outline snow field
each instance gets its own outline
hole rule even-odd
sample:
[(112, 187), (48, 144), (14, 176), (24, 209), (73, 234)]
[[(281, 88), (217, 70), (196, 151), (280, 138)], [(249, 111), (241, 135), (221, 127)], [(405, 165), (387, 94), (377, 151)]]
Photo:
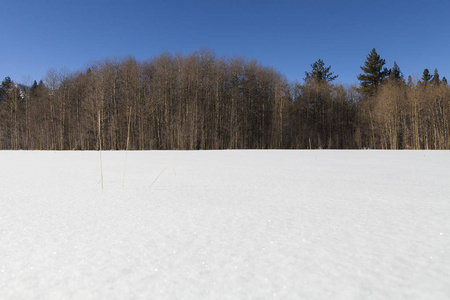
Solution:
[[(183, 151), (103, 152), (104, 191), (101, 190), (99, 152), (40, 152), (0, 151), (0, 299), (450, 299), (450, 151), (242, 151)], [(125, 183), (122, 187), (125, 162), (127, 162)]]

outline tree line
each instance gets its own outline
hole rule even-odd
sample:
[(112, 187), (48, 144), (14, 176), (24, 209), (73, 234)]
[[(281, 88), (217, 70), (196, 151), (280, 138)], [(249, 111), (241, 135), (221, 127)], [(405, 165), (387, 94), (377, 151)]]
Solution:
[(217, 56), (210, 50), (198, 50), (186, 56), (164, 53), (146, 62), (140, 62), (131, 57), (93, 63), (82, 72), (58, 72), (50, 69), (45, 79), (28, 87), (16, 84), (9, 77), (5, 78), (0, 89), (0, 149), (53, 150), (87, 150), (108, 149), (112, 150), (189, 149), (356, 149), (368, 148), (389, 149), (450, 149), (450, 91), (445, 78), (440, 79), (437, 69), (432, 76), (427, 68), (421, 79), (414, 83), (410, 76), (406, 82), (397, 63), (390, 69), (384, 68), (385, 62), (374, 49), (368, 55), (358, 78), (360, 86), (345, 86), (332, 83), (338, 77), (320, 59), (312, 64), (310, 72), (305, 72), (304, 83), (290, 84), (284, 76), (272, 68), (241, 57), (226, 58)]

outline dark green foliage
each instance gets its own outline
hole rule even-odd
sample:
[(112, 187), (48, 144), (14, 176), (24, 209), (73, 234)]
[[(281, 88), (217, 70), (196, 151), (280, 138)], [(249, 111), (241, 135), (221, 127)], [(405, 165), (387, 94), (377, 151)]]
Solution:
[(42, 95), (43, 87), (43, 83), (41, 79), (39, 83), (39, 85), (35, 80), (32, 85), (30, 91), (31, 96), (37, 98), (41, 93)]
[(448, 83), (446, 78), (445, 75), (442, 79), (442, 83), (445, 85), (449, 84)]
[(357, 78), (360, 82), (360, 91), (367, 96), (373, 96), (383, 81), (387, 76), (389, 72), (386, 68), (382, 68), (385, 64), (385, 60), (381, 59), (380, 55), (376, 51), (374, 47), (371, 52), (367, 56), (365, 61), (364, 66), (360, 67), (364, 73), (359, 75)]
[(408, 76), (407, 84), (408, 86), (412, 86), (413, 84), (411, 75)]
[(389, 78), (390, 80), (401, 81), (403, 80), (403, 75), (400, 69), (395, 61), (394, 62), (394, 66), (389, 71)]
[(2, 83), (2, 88), (6, 90), (10, 89), (12, 86), (12, 81), (10, 77), (8, 76), (6, 77), (5, 78)]
[(422, 83), (426, 85), (427, 84), (429, 83), (432, 78), (432, 76), (429, 71), (428, 69), (424, 69), (422, 77)]
[(430, 82), (431, 82), (431, 84), (435, 85), (439, 85), (441, 83), (439, 74), (437, 68), (435, 68), (433, 77)]
[(8, 75), (2, 82), (0, 88), (0, 101), (2, 101), (6, 99), (8, 93), (12, 86), (12, 81), (10, 77)]
[(312, 69), (311, 72), (305, 72), (306, 77), (304, 79), (305, 81), (310, 83), (313, 82), (330, 82), (334, 80), (338, 77), (338, 75), (334, 75), (334, 72), (330, 72), (331, 66), (325, 67), (324, 66), (324, 62), (320, 59), (312, 64), (311, 65)]

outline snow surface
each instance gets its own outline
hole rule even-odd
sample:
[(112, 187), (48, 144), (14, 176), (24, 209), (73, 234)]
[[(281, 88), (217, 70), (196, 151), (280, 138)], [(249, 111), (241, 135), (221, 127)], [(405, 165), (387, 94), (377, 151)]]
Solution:
[[(1, 151), (0, 156), (0, 299), (17, 299), (450, 299), (450, 151), (158, 151), (136, 152), (103, 152), (104, 191), (101, 190), (99, 152), (41, 152)], [(127, 161), (125, 183), (123, 188), (125, 161)]]

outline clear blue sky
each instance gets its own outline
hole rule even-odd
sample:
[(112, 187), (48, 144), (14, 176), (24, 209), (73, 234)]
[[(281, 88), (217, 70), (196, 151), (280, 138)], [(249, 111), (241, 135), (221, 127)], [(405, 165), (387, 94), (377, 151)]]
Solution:
[(383, 0), (379, 1), (353, 0), (315, 0), (297, 1), (281, 0), (277, 1), (259, 0), (150, 1), (64, 0), (0, 0), (0, 25), (1, 30), (0, 55), (0, 79), (8, 75), (14, 80), (20, 82), (42, 79), (50, 68), (60, 69), (64, 68), (74, 71), (82, 69), (90, 62), (110, 57), (134, 56), (137, 60), (145, 60), (166, 51), (187, 54), (202, 47), (212, 49), (219, 55), (231, 56), (235, 54), (257, 59), (261, 64), (272, 66), (283, 74), (291, 81), (301, 81), (312, 63), (320, 58), (339, 76), (337, 83), (354, 83), (367, 54), (375, 47), (390, 68), (396, 60), (405, 75), (420, 77), (424, 68), (438, 68), (440, 75), (450, 79), (450, 1)]

